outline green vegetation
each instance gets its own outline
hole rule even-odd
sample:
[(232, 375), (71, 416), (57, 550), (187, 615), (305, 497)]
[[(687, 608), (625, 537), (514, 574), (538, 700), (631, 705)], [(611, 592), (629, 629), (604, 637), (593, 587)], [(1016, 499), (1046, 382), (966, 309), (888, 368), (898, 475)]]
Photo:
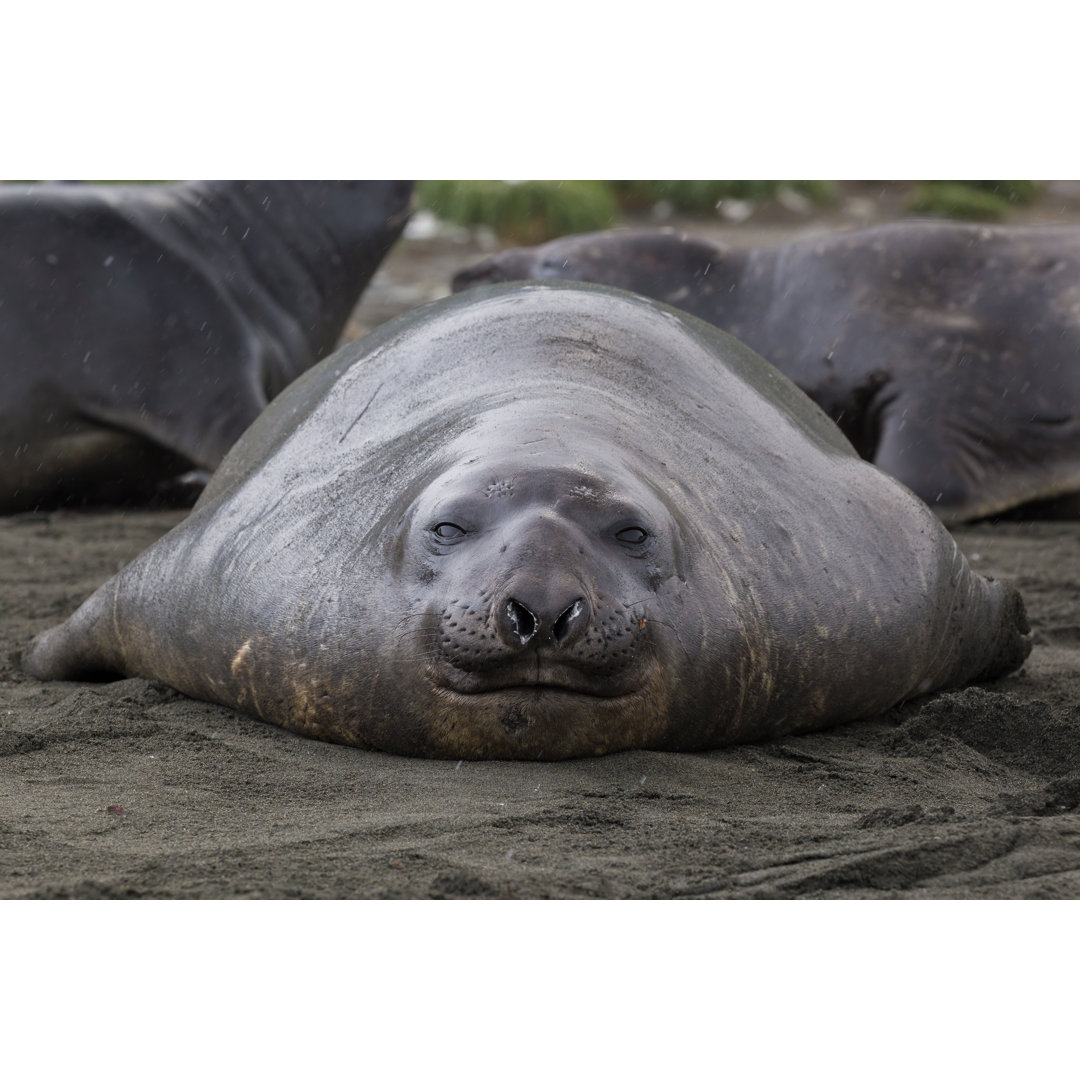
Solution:
[(979, 221), (1002, 221), (1014, 205), (1032, 203), (1038, 196), (1040, 187), (1033, 181), (999, 181), (922, 181), (907, 202), (907, 208), (910, 212), (950, 218)]
[(644, 210), (664, 200), (680, 213), (711, 214), (722, 199), (757, 201), (773, 198), (786, 188), (799, 192), (819, 204), (828, 202), (836, 195), (832, 181), (712, 180), (523, 181), (519, 182), (426, 180), (417, 185), (417, 202), (444, 220), (463, 225), (488, 225), (504, 240), (527, 244), (537, 243), (558, 236), (607, 228), (615, 224), (621, 209)]
[(628, 209), (643, 209), (665, 200), (676, 210), (688, 213), (707, 214), (713, 211), (722, 199), (735, 199), (756, 202), (774, 198), (785, 188), (795, 191), (820, 204), (828, 203), (835, 195), (833, 182), (825, 180), (617, 180), (609, 181), (621, 204)]
[(1027, 205), (1036, 201), (1040, 193), (1040, 188), (1037, 182), (1030, 180), (989, 180), (983, 181), (971, 180), (953, 181), (978, 190), (989, 192), (1018, 205)]
[[(488, 225), (506, 242), (532, 245), (560, 235), (604, 229), (616, 225), (622, 212), (643, 212), (663, 201), (679, 214), (712, 216), (719, 202), (728, 199), (755, 203), (777, 198), (784, 190), (794, 191), (821, 206), (837, 199), (837, 182), (825, 180), (743, 180), (477, 181), (428, 180), (418, 184), (417, 202), (444, 220), (463, 225)], [(910, 213), (982, 221), (1003, 220), (1013, 207), (1035, 202), (1041, 194), (1039, 182), (1027, 180), (997, 180), (989, 181), (919, 181), (905, 205)]]
[(488, 225), (502, 238), (521, 244), (535, 244), (561, 235), (609, 228), (615, 224), (619, 211), (610, 187), (604, 181), (464, 181), (422, 180), (417, 188), (417, 202), (444, 220), (463, 225)]

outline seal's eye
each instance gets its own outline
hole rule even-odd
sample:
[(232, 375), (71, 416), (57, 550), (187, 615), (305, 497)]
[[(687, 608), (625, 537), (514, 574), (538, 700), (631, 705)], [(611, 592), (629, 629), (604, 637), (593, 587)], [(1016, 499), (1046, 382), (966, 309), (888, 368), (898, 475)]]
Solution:
[(648, 533), (640, 527), (633, 526), (621, 529), (615, 536), (623, 543), (634, 544), (641, 544), (647, 539)]
[(453, 523), (449, 522), (442, 522), (437, 524), (432, 528), (432, 532), (441, 539), (446, 540), (450, 540), (459, 538), (465, 535), (465, 530)]

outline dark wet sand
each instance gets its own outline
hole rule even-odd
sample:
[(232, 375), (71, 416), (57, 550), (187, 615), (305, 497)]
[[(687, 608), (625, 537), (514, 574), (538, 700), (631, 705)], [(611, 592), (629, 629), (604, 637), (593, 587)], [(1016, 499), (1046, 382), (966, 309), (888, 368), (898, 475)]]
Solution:
[[(181, 511), (30, 514), (0, 521), (0, 897), (333, 897), (675, 898), (680, 897), (1080, 897), (1080, 523), (997, 523), (958, 529), (956, 537), (979, 571), (1016, 582), (1028, 605), (1036, 645), (1022, 673), (994, 683), (938, 695), (876, 718), (818, 734), (704, 754), (632, 753), (565, 763), (454, 763), (400, 758), (310, 741), (140, 679), (104, 684), (38, 683), (22, 675), (11, 657), (37, 632), (61, 620), (106, 578), (183, 517)], [(409, 288), (390, 274), (370, 303), (409, 306)], [(476, 254), (441, 251), (446, 264), (463, 264)]]

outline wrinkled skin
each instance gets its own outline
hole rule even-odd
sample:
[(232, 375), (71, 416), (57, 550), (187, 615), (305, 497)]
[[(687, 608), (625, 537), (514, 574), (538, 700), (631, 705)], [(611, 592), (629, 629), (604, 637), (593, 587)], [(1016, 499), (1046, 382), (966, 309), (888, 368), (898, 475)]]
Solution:
[(995, 227), (911, 222), (795, 242), (769, 250), (736, 251), (666, 230), (617, 231), (566, 237), (538, 247), (500, 253), (456, 275), (455, 292), (481, 284), (527, 279), (591, 281), (627, 289), (677, 306), (733, 334), (783, 371), (837, 422), (860, 454), (902, 481), (949, 524), (986, 516), (1036, 501), (1054, 500), (1053, 511), (1066, 517), (1080, 514), (1080, 242), (1080, 229)]
[(280, 395), (232, 450), (189, 518), (99, 590), (64, 624), (35, 639), (23, 663), (39, 679), (141, 674), (311, 736), (400, 753), (459, 758), (566, 758), (634, 748), (694, 749), (820, 727), (875, 713), (911, 696), (1013, 670), (1029, 651), (1022, 605), (1014, 590), (973, 574), (944, 528), (916, 498), (858, 457), (825, 415), (772, 367), (714, 327), (642, 298), (596, 286), (532, 286), (489, 289), (420, 308), (329, 358)]
[(175, 480), (191, 470), (205, 478), (273, 396), (334, 348), (349, 313), (406, 222), (411, 189), (409, 181), (291, 182), (219, 181), (158, 186), (41, 185), (0, 190), (0, 369), (5, 387), (0, 403), (0, 513), (69, 504), (136, 502), (188, 494)]

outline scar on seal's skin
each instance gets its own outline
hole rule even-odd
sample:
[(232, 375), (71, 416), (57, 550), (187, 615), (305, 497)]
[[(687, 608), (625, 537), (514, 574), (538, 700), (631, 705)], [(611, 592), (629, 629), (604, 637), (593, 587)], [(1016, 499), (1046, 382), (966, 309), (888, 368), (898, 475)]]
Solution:
[(338, 440), (339, 446), (369, 410), (375, 398), (383, 387), (384, 383), (380, 382), (365, 405)]
[(245, 664), (251, 651), (253, 639), (248, 638), (238, 650), (231, 663), (231, 671), (234, 676), (237, 676), (241, 667)]

